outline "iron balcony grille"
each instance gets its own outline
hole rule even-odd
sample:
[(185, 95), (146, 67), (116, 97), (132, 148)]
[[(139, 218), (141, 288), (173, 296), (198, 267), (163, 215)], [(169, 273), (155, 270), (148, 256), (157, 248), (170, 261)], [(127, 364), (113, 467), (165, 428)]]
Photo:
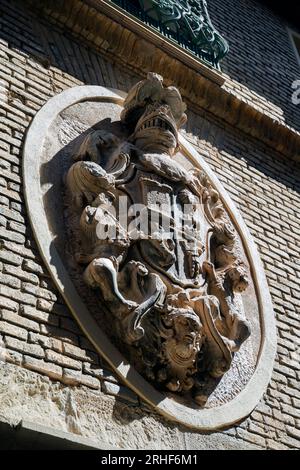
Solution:
[[(214, 28), (209, 18), (205, 0), (194, 2), (186, 0), (177, 1), (173, 0), (168, 0), (163, 3), (173, 5), (180, 7), (185, 7), (186, 3), (197, 4), (196, 7), (201, 15), (201, 21), (199, 18), (198, 29), (200, 33), (196, 39), (195, 35), (190, 37), (190, 24), (187, 29), (182, 29), (183, 22), (186, 18), (178, 16), (172, 20), (165, 18), (158, 7), (159, 1), (147, 2), (154, 5), (154, 7), (145, 11), (145, 6), (146, 2), (142, 0), (109, 0), (131, 15), (137, 18), (149, 27), (158, 31), (164, 36), (198, 58), (206, 64), (220, 70), (219, 62), (228, 52), (228, 44)], [(155, 19), (151, 13), (156, 12), (156, 16), (161, 19)]]

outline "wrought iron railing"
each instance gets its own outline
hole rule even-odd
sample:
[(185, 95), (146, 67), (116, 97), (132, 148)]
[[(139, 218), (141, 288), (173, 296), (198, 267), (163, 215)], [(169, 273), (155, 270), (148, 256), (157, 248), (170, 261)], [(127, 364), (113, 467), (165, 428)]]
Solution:
[(152, 1), (136, 0), (109, 0), (150, 27), (158, 31), (165, 37), (174, 42), (206, 63), (218, 69), (220, 60), (228, 53), (228, 44), (214, 28), (209, 18), (205, 0), (201, 0), (196, 2), (191, 0), (156, 0)]

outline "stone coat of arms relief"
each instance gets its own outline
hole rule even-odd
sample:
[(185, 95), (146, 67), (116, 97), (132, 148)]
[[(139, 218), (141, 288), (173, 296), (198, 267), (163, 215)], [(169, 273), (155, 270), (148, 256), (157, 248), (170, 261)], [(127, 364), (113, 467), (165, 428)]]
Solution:
[(110, 312), (113, 332), (137, 370), (156, 386), (181, 394), (189, 394), (199, 405), (206, 401), (205, 386), (206, 376), (221, 377), (230, 368), (233, 356), (250, 334), (250, 325), (241, 311), (236, 296), (248, 287), (247, 273), (237, 245), (235, 231), (226, 214), (218, 194), (200, 170), (188, 171), (172, 158), (179, 148), (178, 130), (186, 121), (185, 106), (176, 87), (164, 87), (162, 77), (150, 72), (147, 79), (140, 82), (129, 91), (121, 116), (122, 124), (128, 129), (129, 138), (123, 142), (115, 135), (102, 130), (93, 131), (87, 135), (73, 156), (74, 162), (67, 173), (66, 184), (71, 207), (78, 215), (77, 221), (80, 227), (79, 251), (75, 253), (76, 261), (86, 266), (83, 276), (86, 283), (98, 293)]
[(253, 241), (243, 221), (228, 195), (207, 164), (182, 135), (181, 130), (186, 121), (186, 107), (177, 88), (163, 85), (163, 77), (149, 72), (147, 78), (139, 82), (123, 97), (120, 91), (91, 86), (70, 88), (52, 99), (36, 114), (25, 141), (23, 170), (26, 201), (34, 233), (43, 258), (57, 286), (78, 323), (98, 351), (127, 385), (164, 415), (193, 427), (209, 430), (220, 428), (244, 417), (254, 408), (266, 387), (272, 370), (276, 339), (272, 307), (263, 270)]

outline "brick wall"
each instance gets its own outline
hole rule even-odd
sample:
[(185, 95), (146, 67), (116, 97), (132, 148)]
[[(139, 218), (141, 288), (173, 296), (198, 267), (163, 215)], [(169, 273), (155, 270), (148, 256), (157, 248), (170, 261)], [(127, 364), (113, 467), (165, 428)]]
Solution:
[[(128, 401), (134, 406), (143, 406), (132, 392), (119, 383), (78, 328), (44, 268), (31, 233), (22, 190), (21, 159), (25, 132), (37, 110), (52, 96), (69, 87), (84, 83), (108, 86), (127, 91), (138, 78), (106, 60), (55, 27), (35, 18), (19, 2), (0, 0), (0, 244), (0, 333), (8, 353), (7, 361), (48, 376), (70, 386), (81, 385)], [(252, 443), (264, 448), (300, 448), (300, 393), (299, 389), (300, 367), (299, 293), (300, 289), (299, 234), (300, 200), (299, 193), (300, 165), (285, 159), (261, 144), (210, 116), (190, 113), (185, 136), (203, 153), (239, 208), (258, 245), (265, 267), (277, 317), (278, 333), (278, 354), (272, 382), (263, 399), (251, 416), (238, 426), (233, 427), (225, 432), (239, 441)], [(218, 8), (210, 15), (225, 36), (229, 27), (223, 24), (226, 18), (220, 9), (223, 2), (218, 2)], [(286, 115), (293, 116), (295, 126), (299, 108), (290, 115), (283, 97), (275, 93), (268, 104), (271, 108), (276, 100)], [(224, 68), (228, 74), (234, 74), (235, 51), (234, 46)], [(269, 25), (271, 16), (261, 8), (261, 19)], [(244, 16), (246, 7), (250, 8), (250, 2), (243, 1), (238, 13)], [(284, 61), (287, 45), (283, 37), (281, 49)], [(276, 19), (273, 37), (277, 37), (280, 20)], [(231, 10), (231, 20), (237, 22), (237, 10)], [(247, 66), (245, 62), (242, 74), (247, 78)], [(292, 64), (287, 73), (293, 74), (296, 67)], [(219, 19), (220, 27), (215, 19), (219, 10)], [(265, 87), (258, 78), (257, 86)], [(253, 82), (245, 84), (251, 88)], [(212, 6), (217, 0), (210, 0)]]
[[(7, 350), (7, 361), (20, 365), (71, 385), (82, 384), (98, 390), (102, 384), (107, 392), (122, 393), (115, 384), (116, 380), (106, 369), (88, 341), (80, 331), (44, 268), (32, 235), (22, 192), (21, 169), (22, 147), (26, 130), (36, 112), (50, 97), (64, 89), (84, 83), (103, 84), (126, 90), (135, 82), (123, 73), (112, 72), (112, 66), (91, 52), (66, 39), (53, 29), (49, 30), (40, 24), (18, 3), (1, 0), (0, 5), (0, 138), (0, 300), (0, 332)], [(124, 389), (123, 395), (136, 401), (134, 394)], [(111, 79), (117, 76), (121, 79), (117, 81)], [(111, 382), (106, 384), (104, 377)]]
[(289, 25), (261, 2), (257, 0), (209, 0), (208, 5), (211, 18), (214, 25), (226, 39), (230, 46), (230, 51), (221, 64), (222, 71), (230, 76), (234, 82), (232, 86), (236, 93), (264, 110), (264, 112), (294, 128), (300, 131), (300, 107), (293, 104), (291, 98), (293, 91), (291, 87), (293, 82), (300, 78), (300, 68), (288, 32), (288, 25), (295, 31), (295, 26)]
[[(272, 381), (263, 399), (251, 416), (232, 432), (239, 437), (269, 448), (300, 447), (300, 391), (299, 387), (300, 373), (300, 333), (299, 298), (300, 286), (299, 277), (300, 269), (299, 248), (300, 228), (299, 224), (300, 206), (300, 165), (287, 160), (281, 160), (267, 148), (250, 139), (236, 133), (233, 129), (225, 128), (219, 123), (194, 115), (189, 117), (192, 129), (188, 128), (186, 137), (197, 146), (200, 152), (209, 156), (208, 161), (238, 207), (258, 247), (267, 277), (277, 321), (278, 341), (278, 352)], [(195, 140), (195, 134), (202, 137)]]

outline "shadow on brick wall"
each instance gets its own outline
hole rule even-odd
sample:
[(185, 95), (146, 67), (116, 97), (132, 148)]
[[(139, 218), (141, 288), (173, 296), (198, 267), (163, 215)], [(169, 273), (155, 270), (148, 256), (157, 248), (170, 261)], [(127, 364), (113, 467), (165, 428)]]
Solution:
[[(288, 28), (287, 20), (280, 17), (260, 1), (254, 0), (236, 2), (236, 0), (209, 0), (208, 4), (211, 18), (214, 25), (224, 36), (228, 42), (230, 49), (228, 54), (221, 64), (221, 70), (246, 88), (245, 98), (249, 99), (249, 90), (254, 93), (253, 98), (256, 103), (255, 94), (265, 98), (264, 109), (284, 120), (286, 124), (300, 131), (300, 105), (293, 104), (292, 99), (293, 90), (291, 85), (295, 80), (300, 79), (300, 67), (288, 33)], [(295, 29), (294, 25), (289, 27)]]

